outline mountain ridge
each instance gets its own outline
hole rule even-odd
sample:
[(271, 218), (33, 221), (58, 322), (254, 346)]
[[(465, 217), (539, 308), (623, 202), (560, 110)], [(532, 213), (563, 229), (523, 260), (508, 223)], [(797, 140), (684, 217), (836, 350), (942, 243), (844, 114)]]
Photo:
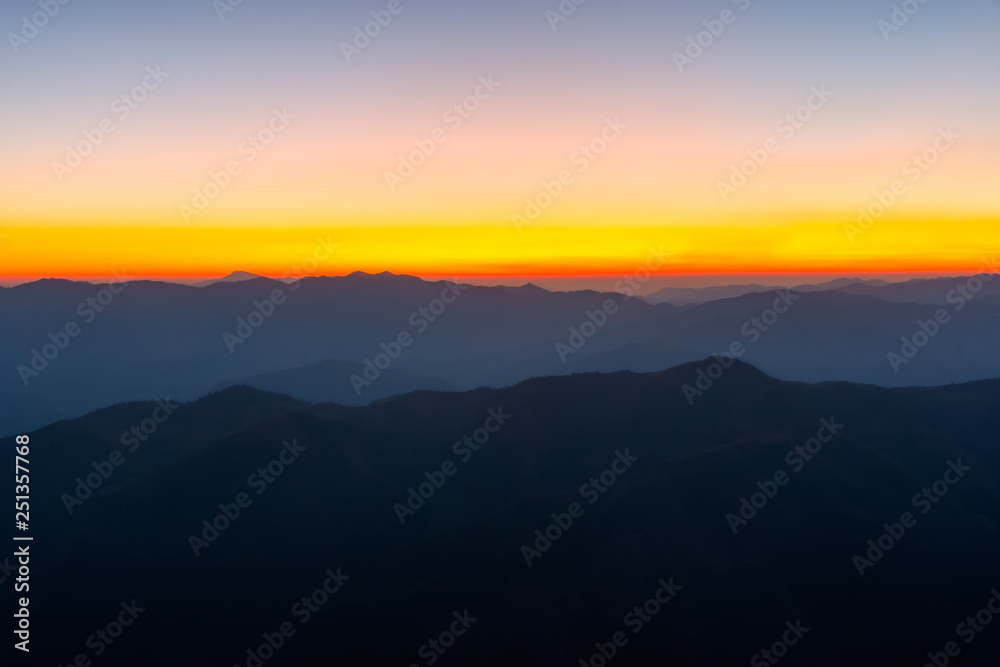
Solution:
[[(1000, 556), (1000, 454), (988, 435), (1000, 428), (1000, 413), (982, 408), (1000, 401), (1000, 380), (932, 388), (886, 388), (845, 383), (791, 383), (772, 378), (747, 363), (735, 362), (690, 406), (681, 389), (715, 360), (710, 358), (653, 373), (587, 373), (525, 380), (515, 386), (459, 392), (417, 392), (356, 407), (286, 403), (287, 407), (230, 429), (183, 460), (103, 488), (71, 517), (54, 501), (37, 519), (49, 548), (32, 563), (41, 582), (38, 603), (58, 614), (73, 608), (64, 635), (41, 649), (48, 657), (70, 652), (100, 609), (134, 597), (156, 614), (106, 657), (108, 665), (131, 664), (162, 623), (180, 613), (186, 619), (170, 649), (150, 664), (229, 665), (267, 629), (283, 621), (291, 604), (321, 581), (324, 570), (341, 567), (352, 578), (302, 635), (281, 650), (285, 664), (404, 662), (451, 611), (468, 609), (483, 622), (452, 658), (464, 664), (533, 664), (571, 663), (619, 627), (624, 613), (650, 596), (658, 577), (684, 586), (674, 604), (615, 663), (642, 665), (661, 659), (717, 664), (751, 656), (789, 617), (815, 629), (797, 659), (813, 664), (883, 665), (917, 661), (925, 652), (911, 637), (946, 633), (960, 609), (978, 609)], [(939, 478), (951, 460), (972, 470), (862, 578), (851, 558), (907, 507), (911, 495)], [(734, 534), (726, 517), (778, 469), (793, 477)], [(584, 514), (527, 565), (523, 548), (574, 500), (582, 503)], [(398, 506), (447, 459), (458, 467), (401, 525)], [(241, 491), (253, 500), (194, 555), (191, 539)], [(579, 488), (615, 461), (618, 452), (638, 459), (588, 505)], [(836, 430), (832, 440), (797, 473), (785, 455), (814, 437), (824, 420)], [(302, 449), (258, 496), (246, 477), (286, 451), (289, 442)], [(476, 452), (459, 447), (492, 413), (504, 421)], [(283, 397), (240, 389), (222, 395), (237, 412), (244, 401), (283, 401)], [(218, 606), (188, 607), (189, 589), (220, 601)], [(216, 631), (194, 645), (184, 639), (209, 622)], [(166, 431), (167, 422), (156, 446), (166, 448), (186, 435)], [(32, 433), (33, 446), (43, 448), (54, 436)], [(95, 574), (106, 569), (117, 573), (112, 583)], [(351, 636), (352, 642), (330, 643), (329, 636)]]

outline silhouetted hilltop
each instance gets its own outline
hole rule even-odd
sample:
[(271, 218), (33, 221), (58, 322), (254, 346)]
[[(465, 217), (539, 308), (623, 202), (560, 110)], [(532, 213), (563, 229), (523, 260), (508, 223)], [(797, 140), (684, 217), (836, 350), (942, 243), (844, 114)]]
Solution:
[[(175, 449), (191, 437), (189, 422), (216, 429), (217, 438), (188, 448), (188, 458), (129, 479), (114, 474), (101, 492), (59, 522), (39, 508), (38, 606), (66, 622), (42, 644), (46, 659), (65, 660), (121, 600), (136, 600), (149, 611), (101, 664), (192, 665), (247, 664), (247, 650), (288, 619), (298, 631), (280, 650), (277, 664), (406, 664), (463, 609), (479, 621), (446, 655), (453, 664), (575, 664), (621, 629), (629, 639), (614, 658), (621, 665), (745, 663), (799, 619), (809, 630), (787, 664), (832, 665), (917, 664), (954, 637), (955, 622), (987, 603), (1000, 560), (999, 380), (932, 388), (889, 389), (838, 382), (812, 384), (778, 381), (744, 362), (713, 369), (712, 358), (653, 373), (586, 373), (530, 379), (511, 387), (460, 392), (417, 392), (358, 407), (304, 404), (241, 387), (185, 405), (125, 465), (158, 451)], [(84, 432), (103, 441), (152, 406), (122, 405), (32, 434), (39, 462), (80, 446)], [(292, 606), (338, 568), (351, 577), (304, 626), (291, 613)], [(636, 635), (624, 620), (631, 609), (654, 597), (661, 580), (683, 587)], [(906, 511), (916, 521), (859, 572), (858, 561)], [(206, 525), (242, 492), (252, 501), (209, 540)], [(962, 651), (971, 664), (997, 646), (986, 636)], [(582, 512), (565, 529), (549, 528), (574, 502)], [(150, 661), (148, 647), (169, 629), (172, 640)], [(264, 484), (260, 471), (275, 461), (272, 479)], [(920, 496), (922, 489), (940, 488), (933, 502)], [(687, 385), (704, 392), (689, 401)]]

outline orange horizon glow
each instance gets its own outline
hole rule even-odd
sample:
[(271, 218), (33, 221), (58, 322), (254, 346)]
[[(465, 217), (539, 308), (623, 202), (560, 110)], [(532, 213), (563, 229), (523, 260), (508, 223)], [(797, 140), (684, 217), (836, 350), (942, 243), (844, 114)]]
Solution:
[[(244, 3), (238, 22), (212, 27), (212, 14), (196, 3), (144, 3), (126, 16), (109, 7), (65, 15), (22, 55), (1, 63), (8, 89), (0, 175), (0, 282), (42, 278), (105, 278), (122, 269), (139, 278), (211, 279), (239, 270), (265, 275), (344, 275), (354, 271), (496, 279), (624, 276), (646, 268), (650, 247), (662, 248), (670, 259), (652, 270), (660, 277), (731, 275), (890, 275), (977, 272), (1000, 245), (1000, 201), (997, 196), (1000, 91), (992, 85), (1000, 58), (992, 45), (1000, 22), (998, 3), (931, 3), (891, 41), (875, 27), (885, 12), (871, 3), (760, 3), (690, 66), (679, 69), (670, 54), (705, 26), (700, 3), (596, 3), (555, 32), (535, 2), (428, 3), (399, 21), (411, 25), (354, 59), (340, 57), (332, 26), (353, 26), (370, 15), (349, 3), (309, 3), (309, 12), (296, 12), (279, 3)], [(320, 235), (329, 235), (338, 250), (308, 268)], [(126, 91), (140, 91), (132, 105), (121, 106)], [(133, 31), (133, 19), (157, 29)], [(850, 232), (869, 213), (871, 226)]]
[[(880, 220), (851, 243), (845, 231), (845, 223), (815, 223), (757, 228), (730, 226), (696, 227), (627, 227), (569, 226), (525, 227), (519, 233), (513, 226), (223, 227), (7, 227), (0, 241), (0, 279), (9, 282), (44, 278), (93, 279), (109, 277), (117, 270), (137, 279), (199, 280), (242, 271), (275, 278), (388, 272), (422, 277), (441, 276), (486, 279), (529, 277), (568, 279), (590, 276), (623, 276), (647, 270), (658, 277), (724, 275), (863, 275), (979, 273), (994, 254), (991, 239), (996, 221)], [(953, 232), (945, 239), (939, 234), (943, 224)], [(904, 230), (906, 243), (899, 241)]]

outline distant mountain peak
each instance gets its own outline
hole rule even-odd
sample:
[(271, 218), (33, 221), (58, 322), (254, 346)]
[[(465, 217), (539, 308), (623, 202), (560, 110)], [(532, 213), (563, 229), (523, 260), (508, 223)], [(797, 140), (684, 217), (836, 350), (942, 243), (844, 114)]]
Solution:
[(247, 280), (262, 277), (261, 275), (239, 270), (233, 272), (220, 280), (226, 281), (232, 281)]
[(375, 273), (370, 272), (361, 270), (355, 270), (346, 275), (347, 277), (356, 276), (370, 277), (379, 276), (393, 276), (398, 275), (388, 271), (383, 271)]
[(550, 293), (549, 291), (533, 283), (529, 282), (519, 286), (499, 285), (495, 288), (510, 292), (527, 294), (530, 293), (537, 294)]
[(260, 278), (264, 278), (264, 276), (244, 271), (237, 270), (222, 278), (204, 281), (194, 284), (195, 287), (207, 287), (207, 286), (219, 283), (224, 283), (243, 282)]

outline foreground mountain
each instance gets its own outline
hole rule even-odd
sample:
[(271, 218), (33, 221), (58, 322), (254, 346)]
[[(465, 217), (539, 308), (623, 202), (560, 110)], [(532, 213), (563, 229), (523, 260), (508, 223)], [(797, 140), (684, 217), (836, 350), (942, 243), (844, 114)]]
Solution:
[[(243, 388), (181, 406), (123, 465), (140, 464), (140, 457), (183, 449), (174, 462), (128, 480), (115, 474), (71, 516), (55, 493), (36, 498), (32, 598), (38, 657), (65, 666), (81, 652), (103, 665), (503, 665), (604, 664), (594, 654), (614, 652), (613, 664), (770, 665), (761, 650), (789, 665), (920, 665), (955, 641), (964, 665), (995, 665), (1000, 640), (991, 626), (976, 632), (958, 624), (987, 606), (1000, 582), (1000, 448), (1000, 381), (988, 381), (929, 389), (889, 389), (840, 383), (810, 385), (778, 381), (738, 361), (726, 369), (707, 360), (656, 373), (583, 374), (530, 380), (509, 388), (456, 393), (419, 392), (360, 407), (307, 406)], [(32, 459), (67, 478), (78, 475), (57, 462), (78, 442), (109, 442), (142, 415), (114, 409), (32, 434)], [(193, 434), (181, 421), (211, 413), (232, 430), (209, 443), (186, 446)], [(122, 614), (132, 622), (113, 643), (90, 637)], [(250, 404), (261, 420), (243, 427), (228, 411), (245, 415)]]

